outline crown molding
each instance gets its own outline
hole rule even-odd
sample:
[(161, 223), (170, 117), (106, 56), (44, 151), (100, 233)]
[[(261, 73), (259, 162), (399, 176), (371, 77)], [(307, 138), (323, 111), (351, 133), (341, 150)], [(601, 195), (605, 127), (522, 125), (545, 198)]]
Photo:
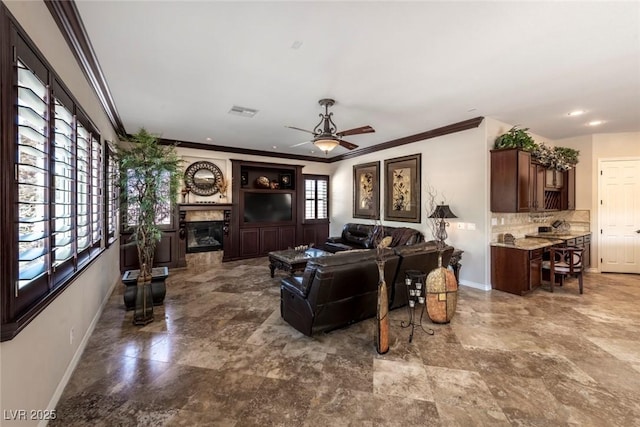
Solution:
[(277, 153), (266, 151), (224, 146), (192, 142), (173, 139), (158, 138), (158, 142), (163, 145), (175, 145), (179, 147), (240, 154), (299, 160), (308, 162), (331, 163), (361, 156), (367, 154), (400, 146), (424, 140), (442, 136), (478, 127), (484, 119), (484, 117), (478, 117), (427, 131), (378, 144), (374, 146), (361, 149), (330, 158), (324, 158), (283, 153)]
[(258, 156), (265, 157), (282, 158), (298, 160), (310, 162), (330, 163), (331, 159), (283, 153), (241, 148), (207, 144), (171, 139), (158, 138), (158, 142), (162, 145), (175, 145), (181, 148), (190, 148), (214, 151)]
[(400, 146), (424, 140), (442, 136), (478, 127), (485, 118), (480, 116), (473, 118), (416, 134), (381, 143), (373, 146), (360, 149), (331, 158), (329, 162), (335, 162), (361, 156), (367, 154)]
[(97, 96), (115, 131), (120, 135), (126, 135), (126, 131), (117, 111), (116, 106), (88, 36), (78, 11), (74, 0), (44, 0), (46, 5), (73, 53), (88, 81)]

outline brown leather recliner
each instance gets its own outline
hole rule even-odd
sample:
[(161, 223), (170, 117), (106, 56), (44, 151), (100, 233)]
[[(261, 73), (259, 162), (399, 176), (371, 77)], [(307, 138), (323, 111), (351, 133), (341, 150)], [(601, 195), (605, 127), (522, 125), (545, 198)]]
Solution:
[[(301, 277), (290, 276), (281, 280), (281, 314), (284, 320), (306, 335), (310, 336), (315, 333), (332, 330), (377, 315), (377, 296), (379, 276), (376, 260), (376, 249), (365, 251), (348, 251), (329, 256), (316, 258), (309, 261)], [(385, 249), (382, 256), (385, 261), (385, 280), (388, 285), (394, 283), (400, 257), (390, 249)]]
[[(375, 316), (377, 311), (377, 292), (379, 276), (376, 261), (376, 250), (340, 252), (332, 256), (316, 258), (309, 261), (302, 276), (290, 276), (281, 280), (281, 317), (296, 329), (309, 336), (318, 332), (328, 331)], [(409, 269), (420, 270), (428, 274), (432, 270), (437, 267), (439, 252), (434, 244), (424, 242), (414, 245), (385, 249), (383, 253), (385, 262), (385, 279), (389, 296), (389, 307), (393, 309), (407, 304), (407, 292), (405, 282), (405, 271)], [(448, 264), (453, 248), (449, 246), (444, 249), (442, 261), (444, 267)]]

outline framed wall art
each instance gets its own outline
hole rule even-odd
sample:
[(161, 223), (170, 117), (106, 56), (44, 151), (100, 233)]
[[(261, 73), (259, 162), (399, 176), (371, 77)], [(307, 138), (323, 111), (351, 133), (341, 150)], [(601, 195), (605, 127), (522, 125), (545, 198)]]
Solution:
[(353, 181), (354, 191), (353, 218), (380, 219), (380, 196), (379, 194), (380, 182), (379, 178), (380, 174), (380, 162), (373, 162), (353, 166)]
[(385, 160), (384, 162), (385, 174), (385, 185), (384, 220), (418, 223), (421, 221), (420, 196), (421, 198), (421, 154), (417, 154), (408, 156)]

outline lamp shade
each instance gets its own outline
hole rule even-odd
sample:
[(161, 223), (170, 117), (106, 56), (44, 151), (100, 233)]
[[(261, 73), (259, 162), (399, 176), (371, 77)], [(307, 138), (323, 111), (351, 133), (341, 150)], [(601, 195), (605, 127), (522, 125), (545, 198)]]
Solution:
[(442, 205), (437, 205), (435, 209), (431, 215), (430, 214), (429, 218), (457, 218), (457, 217), (450, 209), (449, 205), (440, 204)]
[(313, 144), (326, 153), (327, 153), (332, 150), (340, 144), (337, 140), (330, 137), (326, 138), (325, 137), (321, 137), (316, 140), (314, 140)]

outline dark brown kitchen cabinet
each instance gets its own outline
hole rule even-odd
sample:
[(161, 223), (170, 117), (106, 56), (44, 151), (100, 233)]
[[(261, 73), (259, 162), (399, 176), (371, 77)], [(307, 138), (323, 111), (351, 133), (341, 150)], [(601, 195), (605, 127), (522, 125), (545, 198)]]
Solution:
[(531, 157), (530, 153), (516, 149), (503, 149), (499, 150), (491, 150), (491, 212), (529, 212), (531, 209)]
[(544, 248), (529, 250), (513, 247), (491, 246), (491, 272), (492, 288), (498, 290), (518, 295), (524, 295), (541, 286), (542, 277), (542, 257)]
[(576, 200), (576, 172), (575, 167), (563, 173), (564, 185), (562, 189), (562, 210), (575, 210), (576, 208), (575, 204)]
[(567, 210), (575, 210), (575, 191), (576, 187), (575, 168), (564, 172), (546, 168), (532, 160), (530, 153), (516, 149), (502, 149), (500, 150), (491, 150), (491, 193), (490, 200), (492, 212), (507, 212), (511, 213), (526, 212), (537, 212)]
[(546, 169), (542, 166), (535, 163), (531, 163), (530, 168), (530, 179), (529, 183), (530, 193), (530, 211), (534, 212), (546, 209), (545, 208), (545, 193), (544, 182)]

